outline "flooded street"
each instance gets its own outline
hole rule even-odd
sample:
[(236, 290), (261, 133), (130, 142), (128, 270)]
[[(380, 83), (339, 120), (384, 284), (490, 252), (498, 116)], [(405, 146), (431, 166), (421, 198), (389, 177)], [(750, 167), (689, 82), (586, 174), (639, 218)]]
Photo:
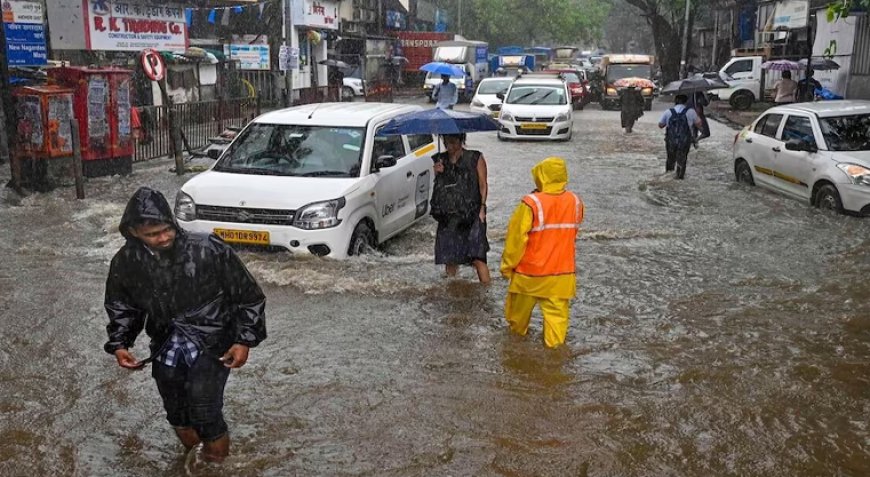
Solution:
[[(602, 111), (594, 104), (576, 114), (571, 143), (499, 143), (494, 133), (469, 134), (468, 148), (481, 150), (489, 163), (489, 265), (496, 276), (507, 222), (520, 197), (533, 188), (530, 167), (547, 156), (562, 156), (569, 166), (570, 186), (586, 203), (586, 218), (578, 245), (578, 299), (573, 302), (567, 346), (554, 352), (543, 348), (539, 311), (526, 339), (509, 336), (502, 312), (507, 282), (499, 278), (488, 289), (478, 285), (471, 268), (462, 269), (460, 280), (447, 280), (434, 262), (435, 222), (428, 219), (387, 244), (380, 253), (342, 262), (255, 251), (242, 251), (242, 258), (266, 292), (269, 337), (229, 379), (225, 412), (234, 442), (225, 474), (237, 476), (859, 476), (870, 474), (870, 220), (831, 215), (796, 201), (734, 182), (730, 151), (735, 131), (711, 121), (713, 136), (691, 153), (685, 182), (664, 174), (664, 136), (655, 124), (664, 106), (659, 101), (627, 137), (619, 127), (619, 113)], [(86, 201), (75, 201), (72, 187), (19, 199), (4, 190), (0, 210), (0, 475), (184, 476), (182, 448), (171, 434), (150, 371), (126, 372), (103, 349), (107, 319), (101, 303), (109, 260), (124, 241), (116, 228), (127, 199), (141, 184), (158, 188), (172, 201), (185, 179), (168, 172), (170, 161), (139, 163), (132, 176), (88, 180)], [(143, 334), (132, 351), (140, 359), (147, 355), (147, 338)]]

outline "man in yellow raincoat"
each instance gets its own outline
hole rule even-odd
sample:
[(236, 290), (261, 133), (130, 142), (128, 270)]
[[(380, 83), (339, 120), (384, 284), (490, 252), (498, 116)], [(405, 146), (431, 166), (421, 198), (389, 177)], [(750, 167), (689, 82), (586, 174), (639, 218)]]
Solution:
[(579, 227), (584, 217), (584, 205), (578, 196), (565, 189), (568, 181), (567, 169), (563, 158), (551, 157), (542, 161), (531, 170), (537, 188), (534, 192), (525, 196), (510, 219), (500, 270), (503, 276), (510, 280), (505, 310), (506, 318), (513, 332), (524, 336), (527, 332), (532, 312), (536, 305), (540, 305), (544, 321), (544, 341), (547, 347), (554, 348), (564, 343), (568, 327), (570, 308), (570, 299), (574, 298), (576, 291), (575, 258), (575, 242)]

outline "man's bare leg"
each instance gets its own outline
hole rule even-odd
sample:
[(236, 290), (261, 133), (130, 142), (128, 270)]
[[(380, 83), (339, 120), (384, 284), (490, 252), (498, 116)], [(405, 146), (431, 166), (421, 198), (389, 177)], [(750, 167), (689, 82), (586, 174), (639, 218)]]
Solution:
[(480, 283), (485, 284), (490, 284), (491, 280), (490, 272), (486, 263), (482, 261), (478, 260), (474, 260), (472, 264), (476, 271), (478, 275)]
[(458, 265), (453, 264), (449, 264), (445, 266), (446, 275), (449, 277), (454, 277), (457, 275), (458, 271)]

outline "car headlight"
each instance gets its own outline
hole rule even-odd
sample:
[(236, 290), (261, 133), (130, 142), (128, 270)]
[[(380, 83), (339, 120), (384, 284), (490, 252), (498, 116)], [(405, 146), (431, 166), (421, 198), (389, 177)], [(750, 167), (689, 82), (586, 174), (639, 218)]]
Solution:
[(647, 87), (642, 89), (642, 95), (647, 96), (652, 95), (653, 93), (653, 88)]
[(175, 213), (176, 218), (181, 221), (191, 221), (196, 220), (196, 205), (191, 196), (181, 191), (179, 191), (176, 196)]
[(612, 96), (618, 95), (617, 94), (617, 90), (614, 88), (607, 88), (606, 90), (606, 94)]
[(853, 184), (870, 186), (870, 169), (860, 165), (845, 163), (841, 163), (836, 166), (843, 171), (851, 180)]
[(514, 121), (514, 118), (511, 113), (502, 110), (500, 114), (500, 119), (506, 121)]
[(471, 105), (476, 107), (480, 107), (481, 108), (486, 106), (480, 101), (476, 99), (472, 101)]
[(338, 225), (342, 222), (338, 217), (339, 210), (346, 205), (346, 200), (343, 198), (309, 204), (298, 210), (294, 219), (293, 226), (307, 230), (313, 230), (330, 228)]
[(566, 121), (569, 119), (569, 115), (566, 111), (562, 113), (558, 114), (555, 119), (555, 122), (561, 122)]

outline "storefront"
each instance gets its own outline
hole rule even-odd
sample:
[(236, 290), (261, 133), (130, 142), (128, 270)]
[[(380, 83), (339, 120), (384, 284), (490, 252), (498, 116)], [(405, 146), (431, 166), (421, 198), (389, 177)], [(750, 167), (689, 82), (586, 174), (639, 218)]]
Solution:
[(338, 32), (340, 24), (339, 7), (339, 2), (331, 0), (294, 0), (293, 7), (293, 23), (291, 31), (291, 48), (298, 48), (298, 67), (293, 69), (293, 77), (294, 89), (299, 89), (315, 87), (324, 87), (328, 85), (328, 74), (327, 67), (318, 63), (327, 59), (327, 51), (330, 46), (331, 38)]

